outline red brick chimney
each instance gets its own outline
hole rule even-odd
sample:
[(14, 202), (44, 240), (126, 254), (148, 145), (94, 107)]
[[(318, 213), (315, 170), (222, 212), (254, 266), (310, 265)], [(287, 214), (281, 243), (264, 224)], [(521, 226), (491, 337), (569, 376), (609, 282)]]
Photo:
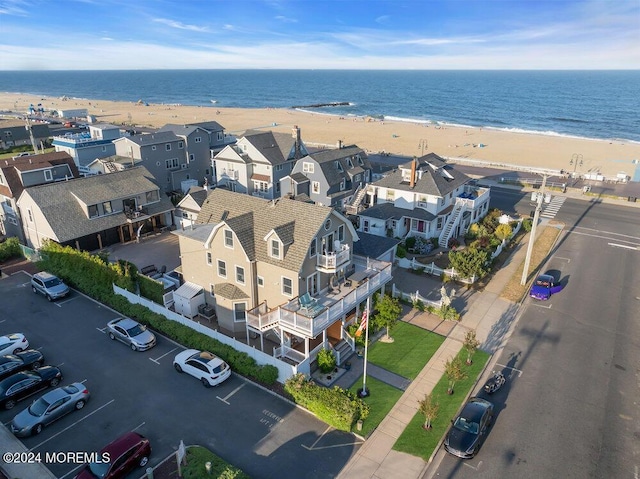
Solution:
[(295, 142), (295, 158), (299, 158), (302, 156), (301, 151), (301, 135), (300, 128), (296, 125), (294, 125), (292, 131), (292, 137), (294, 138)]

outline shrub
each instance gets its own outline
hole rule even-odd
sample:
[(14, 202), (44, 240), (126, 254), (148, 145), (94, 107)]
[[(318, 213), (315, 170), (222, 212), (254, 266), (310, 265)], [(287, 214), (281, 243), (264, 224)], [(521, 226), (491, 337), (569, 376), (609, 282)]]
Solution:
[(397, 245), (396, 252), (396, 256), (400, 258), (405, 258), (407, 253), (406, 249), (401, 245)]
[(512, 233), (512, 229), (510, 225), (508, 224), (501, 224), (496, 228), (495, 232), (495, 236), (500, 240), (508, 239), (511, 235)]
[(284, 384), (285, 391), (293, 397), (295, 402), (315, 414), (323, 421), (337, 429), (349, 432), (356, 421), (366, 419), (369, 413), (369, 405), (352, 393), (336, 386), (331, 389), (319, 386), (301, 374), (297, 374), (288, 379)]
[(323, 348), (318, 352), (317, 359), (318, 367), (322, 373), (326, 374), (332, 372), (336, 366), (336, 362), (335, 353), (331, 350)]
[(453, 249), (457, 248), (460, 244), (456, 237), (451, 237), (448, 242), (448, 247), (449, 249)]
[(530, 232), (532, 228), (533, 220), (532, 218), (525, 218), (522, 223), (522, 229), (526, 232)]
[(407, 237), (405, 241), (405, 246), (407, 249), (411, 249), (415, 247), (416, 241), (416, 237)]
[(434, 246), (432, 240), (419, 237), (415, 238), (414, 250), (416, 254), (428, 254), (433, 250)]
[(0, 263), (1, 263), (10, 259), (16, 258), (22, 255), (18, 238), (12, 237), (0, 244)]

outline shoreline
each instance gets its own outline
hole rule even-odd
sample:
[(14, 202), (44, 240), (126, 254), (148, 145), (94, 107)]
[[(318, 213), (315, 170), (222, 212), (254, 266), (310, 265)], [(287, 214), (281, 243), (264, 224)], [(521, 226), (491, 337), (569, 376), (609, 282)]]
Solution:
[[(588, 138), (545, 133), (509, 130), (492, 127), (477, 127), (384, 118), (380, 119), (367, 116), (352, 116), (290, 108), (239, 108), (219, 107), (215, 104), (203, 106), (129, 102), (57, 97), (6, 92), (0, 94), (0, 112), (12, 111), (26, 116), (30, 104), (41, 104), (47, 110), (85, 108), (100, 123), (110, 123), (122, 127), (133, 126), (159, 128), (169, 123), (182, 124), (215, 121), (224, 127), (225, 132), (237, 136), (250, 129), (268, 130), (290, 134), (294, 124), (300, 127), (303, 141), (310, 146), (334, 147), (340, 142), (345, 145), (356, 144), (369, 153), (386, 153), (411, 157), (433, 152), (443, 157), (464, 158), (501, 164), (511, 164), (581, 174), (598, 172), (612, 180), (620, 171), (633, 178), (637, 165), (632, 161), (640, 159), (640, 143), (629, 140)], [(572, 158), (582, 159), (582, 165), (572, 163)]]

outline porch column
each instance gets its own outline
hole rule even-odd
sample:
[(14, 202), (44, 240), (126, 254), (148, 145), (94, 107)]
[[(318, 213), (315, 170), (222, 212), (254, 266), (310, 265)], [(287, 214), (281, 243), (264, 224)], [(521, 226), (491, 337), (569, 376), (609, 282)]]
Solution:
[(305, 337), (305, 357), (309, 358), (309, 338), (307, 337)]
[(101, 235), (99, 232), (97, 235), (97, 237), (99, 245), (99, 249), (102, 249), (103, 247)]

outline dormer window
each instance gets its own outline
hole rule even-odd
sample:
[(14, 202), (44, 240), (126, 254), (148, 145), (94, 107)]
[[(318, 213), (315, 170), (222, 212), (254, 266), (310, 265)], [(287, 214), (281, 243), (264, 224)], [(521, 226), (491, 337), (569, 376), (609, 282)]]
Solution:
[(281, 246), (280, 241), (276, 239), (272, 239), (270, 243), (271, 243), (270, 248), (270, 256), (274, 258), (279, 259), (281, 258)]
[(52, 181), (53, 179), (52, 171), (50, 169), (46, 169), (45, 171), (44, 169), (44, 175), (45, 181)]
[(349, 169), (353, 168), (353, 163), (351, 159), (352, 158), (346, 158), (346, 161)]
[(362, 158), (359, 154), (355, 156), (357, 160), (359, 165), (363, 166), (364, 163), (363, 162)]
[(341, 172), (343, 171), (343, 168), (339, 160), (336, 160), (335, 163), (336, 169)]
[(345, 179), (342, 179), (340, 183), (340, 191), (344, 191), (346, 187), (346, 184)]
[(88, 209), (89, 218), (93, 218), (98, 216), (98, 209), (97, 205), (90, 205), (89, 204)]

